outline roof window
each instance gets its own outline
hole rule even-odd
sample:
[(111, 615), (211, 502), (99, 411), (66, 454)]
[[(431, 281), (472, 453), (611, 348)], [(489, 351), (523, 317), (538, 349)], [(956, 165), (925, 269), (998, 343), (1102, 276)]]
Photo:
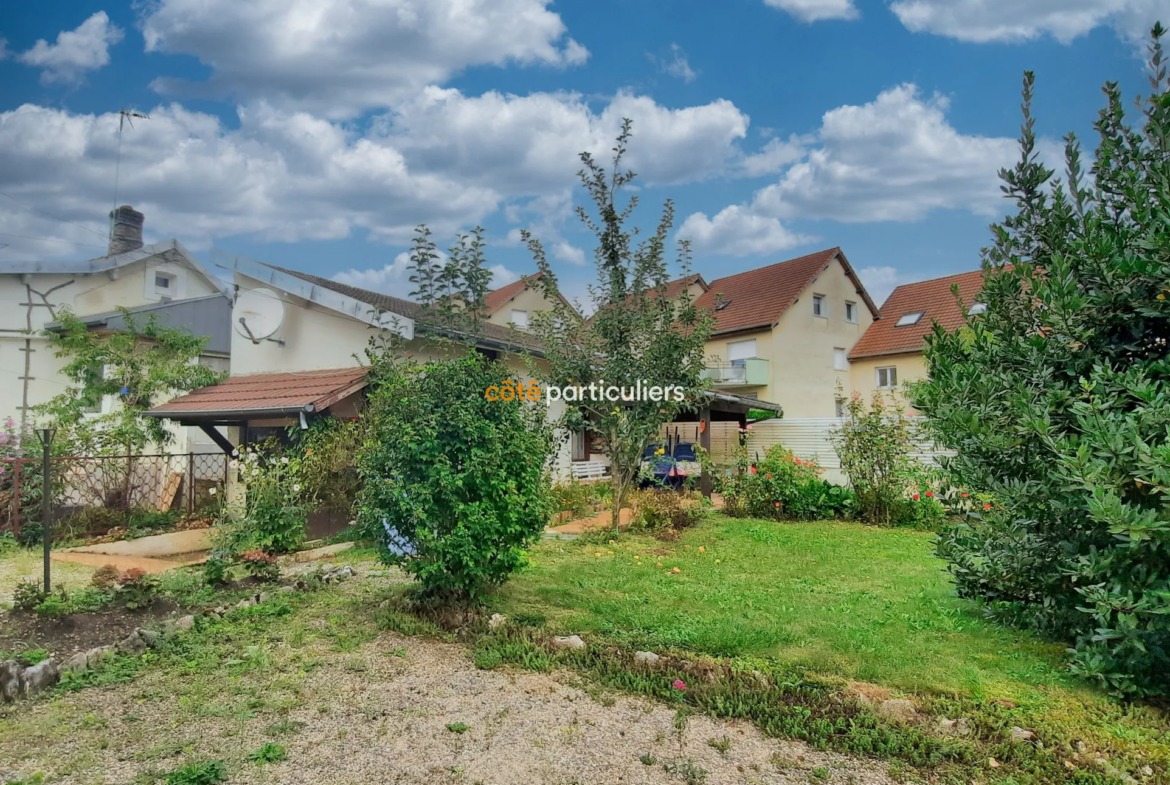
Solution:
[(905, 314), (899, 318), (895, 325), (896, 327), (900, 327), (916, 325), (925, 313), (920, 311)]

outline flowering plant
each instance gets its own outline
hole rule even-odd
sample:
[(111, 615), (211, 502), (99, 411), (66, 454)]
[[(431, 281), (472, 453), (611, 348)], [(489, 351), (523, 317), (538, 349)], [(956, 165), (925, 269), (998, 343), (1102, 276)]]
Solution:
[(231, 468), (237, 469), (246, 491), (241, 532), (237, 544), (242, 547), (258, 549), (268, 554), (285, 553), (296, 549), (304, 541), (307, 510), (303, 500), (300, 481), (301, 459), (298, 455), (279, 455), (273, 444), (267, 444), (256, 447), (245, 447), (237, 451), (238, 456), (231, 461)]

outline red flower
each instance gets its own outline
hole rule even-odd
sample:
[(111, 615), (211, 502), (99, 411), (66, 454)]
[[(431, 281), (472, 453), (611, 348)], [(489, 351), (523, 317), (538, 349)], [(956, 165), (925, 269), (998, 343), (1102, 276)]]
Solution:
[(672, 684), (673, 688), (680, 691), (685, 691), (686, 687), (685, 683), (681, 680), (675, 680)]
[(968, 498), (969, 496), (969, 494), (965, 492), (964, 491), (961, 495), (962, 498)]
[(758, 473), (756, 466), (754, 466), (754, 465), (750, 467), (750, 474), (755, 475)]
[(925, 494), (927, 498), (929, 498), (933, 497), (933, 492), (931, 491), (927, 491)]
[(984, 510), (990, 510), (992, 506), (990, 503), (986, 503), (982, 506)]
[(775, 502), (774, 505), (777, 508), (781, 507), (781, 502)]
[(914, 494), (912, 498), (915, 501), (921, 500), (919, 494)]
[(771, 474), (767, 474), (765, 475), (766, 479), (772, 479), (772, 475)]

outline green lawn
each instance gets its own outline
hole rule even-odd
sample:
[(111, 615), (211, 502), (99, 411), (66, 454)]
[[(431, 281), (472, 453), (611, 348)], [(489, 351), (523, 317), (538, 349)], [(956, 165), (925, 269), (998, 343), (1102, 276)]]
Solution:
[(544, 541), (534, 550), (531, 567), (506, 586), (498, 600), (505, 611), (543, 614), (564, 631), (601, 633), (649, 648), (675, 647), (718, 656), (767, 656), (822, 672), (909, 690), (956, 692), (976, 698), (999, 697), (1018, 701), (1036, 697), (1037, 688), (1077, 686), (1060, 671), (1064, 647), (984, 622), (973, 604), (956, 598), (942, 562), (932, 555), (931, 534), (837, 522), (785, 523), (712, 517), (673, 542), (624, 535), (618, 543)]

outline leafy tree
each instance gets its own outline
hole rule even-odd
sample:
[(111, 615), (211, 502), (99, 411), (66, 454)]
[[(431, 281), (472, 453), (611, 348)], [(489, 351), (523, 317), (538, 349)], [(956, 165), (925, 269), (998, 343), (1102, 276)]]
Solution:
[[(108, 334), (90, 331), (84, 322), (68, 311), (61, 313), (59, 331), (45, 333), (56, 356), (67, 361), (61, 372), (72, 384), (64, 392), (39, 407), (37, 412), (65, 431), (60, 443), (79, 455), (115, 451), (130, 453), (143, 451), (150, 444), (165, 446), (173, 439), (161, 420), (143, 416), (146, 411), (172, 397), (219, 381), (223, 376), (197, 362), (208, 339), (194, 336), (187, 330), (160, 325), (153, 315), (143, 323), (125, 308), (120, 308), (126, 329)], [(94, 417), (86, 413), (100, 406), (105, 395), (115, 397), (119, 404), (109, 413)]]
[[(636, 196), (619, 205), (621, 192), (636, 176), (620, 168), (632, 133), (630, 120), (626, 120), (616, 141), (611, 171), (607, 172), (589, 153), (582, 153), (580, 177), (591, 198), (596, 216), (579, 206), (578, 217), (598, 237), (595, 254), (598, 281), (588, 289), (597, 312), (585, 321), (560, 296), (558, 281), (540, 241), (525, 232), (524, 237), (541, 273), (534, 283), (552, 305), (551, 311), (539, 313), (532, 319), (532, 330), (542, 341), (546, 365), (533, 364), (534, 372), (550, 385), (561, 386), (598, 384), (633, 387), (639, 379), (651, 385), (672, 386), (692, 392), (702, 386), (701, 375), (705, 365), (704, 347), (711, 330), (711, 316), (698, 308), (685, 291), (676, 299), (668, 298), (667, 238), (673, 224), (674, 206), (667, 200), (655, 233), (635, 244), (636, 230), (626, 226), (638, 202)], [(623, 501), (638, 477), (644, 448), (656, 437), (663, 423), (672, 421), (686, 404), (675, 400), (608, 402), (600, 399), (579, 401), (569, 406), (561, 424), (570, 431), (586, 428), (597, 435), (611, 465), (613, 525), (617, 527)], [(690, 274), (690, 245), (681, 242), (678, 253), (679, 273)]]
[(428, 227), (419, 225), (412, 243), (409, 267), (411, 274), (408, 279), (416, 287), (409, 295), (430, 311), (426, 317), (433, 328), (440, 328), (440, 335), (449, 340), (473, 344), (482, 321), (485, 297), (491, 280), (491, 272), (487, 266), (482, 227), (476, 227), (469, 233), (457, 233), (455, 243), (448, 251), (445, 261), (439, 254)]
[(1066, 178), (1062, 183), (1038, 159), (1031, 110), (1033, 74), (1025, 74), (1020, 163), (1000, 174), (1019, 211), (994, 227), (994, 245), (984, 251), (983, 313), (969, 316), (966, 327), (951, 335), (936, 327), (926, 350), (930, 378), (912, 390), (913, 404), (926, 414), (940, 442), (958, 453), (945, 467), (956, 482), (993, 495), (986, 512), (944, 532), (938, 545), (963, 595), (983, 598), (1002, 616), (1075, 639), (1073, 669), (1119, 692), (1136, 695), (1170, 692), (1170, 389), (1170, 135), (1170, 91), (1157, 24), (1152, 33), (1150, 95), (1142, 102), (1137, 126), (1128, 121), (1117, 84), (1105, 85), (1106, 104), (1095, 124), (1100, 140), (1086, 177), (1078, 139), (1065, 137)]
[(514, 376), (504, 364), (471, 352), (455, 359), (419, 364), (391, 357), (379, 367), (366, 418), (370, 419), (370, 435), (362, 449), (359, 463), (364, 483), (359, 505), (359, 527), (384, 546), (383, 556), (389, 563), (398, 563), (420, 581), (425, 595), (439, 600), (462, 601), (478, 599), (485, 590), (501, 583), (523, 563), (525, 550), (541, 535), (551, 513), (548, 460), (552, 447), (552, 431), (544, 402), (487, 401), (484, 391)]

